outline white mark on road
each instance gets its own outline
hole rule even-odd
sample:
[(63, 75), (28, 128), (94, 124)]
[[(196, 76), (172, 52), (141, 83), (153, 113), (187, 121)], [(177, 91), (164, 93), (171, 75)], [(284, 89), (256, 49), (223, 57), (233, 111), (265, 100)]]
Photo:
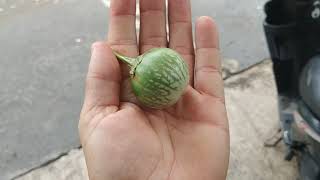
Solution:
[(16, 5), (11, 5), (10, 7), (11, 9), (15, 9), (16, 7)]
[(101, 0), (103, 4), (107, 7), (110, 7), (110, 0)]
[(76, 39), (75, 40), (76, 43), (81, 43), (82, 41), (82, 39), (80, 38), (78, 38)]
[(0, 12), (3, 12), (5, 10), (2, 8), (0, 8)]
[(259, 5), (257, 6), (257, 10), (262, 10), (263, 8), (263, 6)]

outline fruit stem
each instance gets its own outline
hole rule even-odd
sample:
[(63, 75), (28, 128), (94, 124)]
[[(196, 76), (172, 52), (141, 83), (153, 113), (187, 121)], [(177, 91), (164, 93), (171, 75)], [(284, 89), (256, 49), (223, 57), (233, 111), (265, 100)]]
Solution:
[(136, 64), (137, 59), (135, 58), (131, 58), (120, 54), (115, 51), (114, 52), (114, 53), (118, 60), (120, 60), (130, 66), (130, 67), (134, 67)]

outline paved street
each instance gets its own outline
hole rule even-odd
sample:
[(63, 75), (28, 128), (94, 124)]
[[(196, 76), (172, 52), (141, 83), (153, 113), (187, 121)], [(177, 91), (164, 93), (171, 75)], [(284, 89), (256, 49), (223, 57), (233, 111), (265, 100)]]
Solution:
[[(0, 180), (5, 180), (25, 172), (80, 146), (77, 131), (77, 123), (82, 101), (84, 80), (89, 57), (91, 43), (97, 40), (104, 39), (107, 31), (108, 21), (108, 12), (107, 1), (94, 0), (88, 1), (69, 0), (0, 0), (0, 96)], [(233, 0), (193, 0), (193, 20), (202, 15), (209, 15), (215, 18), (219, 26), (221, 37), (221, 48), (225, 59), (237, 59), (241, 70), (258, 62), (268, 57), (262, 29), (262, 22), (263, 16), (262, 7), (264, 0), (249, 0), (240, 2)]]

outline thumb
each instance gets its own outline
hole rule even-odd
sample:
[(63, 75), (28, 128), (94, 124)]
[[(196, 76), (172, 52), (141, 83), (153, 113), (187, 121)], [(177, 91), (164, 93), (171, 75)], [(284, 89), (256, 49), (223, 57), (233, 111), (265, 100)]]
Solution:
[(96, 107), (119, 107), (120, 82), (121, 80), (120, 67), (119, 63), (108, 44), (105, 42), (97, 42), (92, 45), (92, 54), (91, 58), (88, 72), (86, 80), (86, 88), (84, 104), (83, 111), (87, 112)]

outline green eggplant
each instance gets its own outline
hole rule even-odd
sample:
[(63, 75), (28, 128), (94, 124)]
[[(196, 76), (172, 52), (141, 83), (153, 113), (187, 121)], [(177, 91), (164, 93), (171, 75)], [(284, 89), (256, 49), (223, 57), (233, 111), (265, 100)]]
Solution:
[(135, 58), (127, 57), (118, 53), (114, 51), (115, 56), (116, 55), (117, 59), (127, 64), (130, 68), (130, 76), (131, 84), (133, 92), (139, 101), (145, 106), (156, 109), (161, 109), (169, 107), (177, 103), (179, 99), (180, 99), (189, 83), (189, 75), (188, 66), (185, 61), (180, 54), (173, 50), (168, 48), (154, 48)]

